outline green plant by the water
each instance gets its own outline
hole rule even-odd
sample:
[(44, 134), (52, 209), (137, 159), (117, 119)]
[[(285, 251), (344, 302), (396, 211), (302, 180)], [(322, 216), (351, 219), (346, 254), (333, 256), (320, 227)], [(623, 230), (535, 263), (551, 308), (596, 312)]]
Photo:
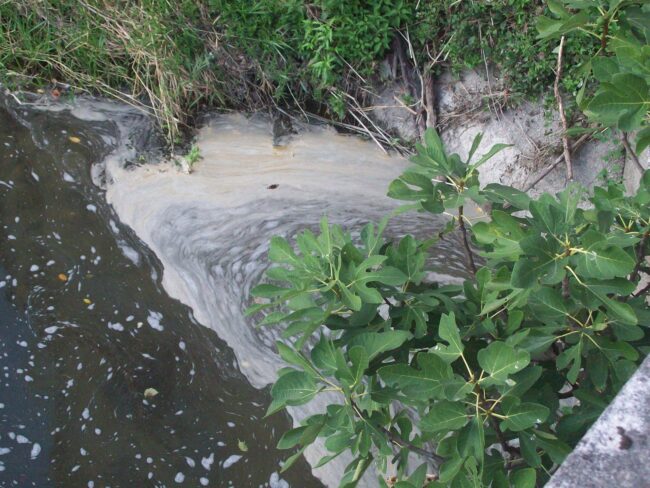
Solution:
[(201, 155), (199, 146), (197, 144), (193, 144), (190, 149), (188, 153), (185, 157), (185, 159), (190, 169), (192, 169), (197, 162), (202, 159), (202, 155)]
[(0, 82), (13, 86), (22, 86), (26, 80), (46, 85), (55, 80), (66, 85), (71, 85), (70, 89), (101, 93), (144, 108), (143, 101), (147, 101), (151, 111), (166, 132), (170, 141), (174, 141), (191, 108), (203, 104), (216, 105), (224, 102), (224, 91), (218, 88), (225, 80), (214, 67), (206, 44), (208, 40), (202, 30), (205, 21), (196, 2), (185, 0), (174, 2), (163, 0), (150, 0), (143, 2), (105, 2), (97, 0), (55, 0), (37, 1), (0, 0)]
[[(251, 291), (258, 301), (248, 312), (263, 315), (261, 325), (282, 324), (284, 341), (277, 344), (286, 363), (271, 391), (273, 400), (268, 413), (307, 403), (324, 392), (339, 394), (339, 399), (283, 435), (277, 447), (291, 451), (285, 470), (318, 438), (329, 452), (319, 466), (348, 450), (353, 459), (342, 476), (341, 486), (353, 487), (373, 461), (382, 473), (397, 476), (399, 488), (442, 487), (541, 487), (623, 385), (649, 350), (647, 288), (636, 292), (650, 248), (650, 172), (645, 173), (635, 196), (626, 196), (622, 187), (614, 182), (595, 190), (590, 198), (574, 185), (554, 196), (547, 194), (535, 199), (511, 187), (494, 184), (479, 188), (478, 167), (504, 147), (496, 146), (480, 158), (475, 157), (481, 138), (477, 136), (467, 161), (446, 153), (437, 134), (429, 130), (413, 161), (414, 165), (390, 185), (389, 196), (409, 202), (408, 208), (433, 214), (454, 213), (442, 233), (424, 241), (408, 236), (393, 240), (383, 236), (388, 220), (366, 226), (358, 239), (323, 218), (318, 234), (306, 229), (291, 242), (279, 236), (271, 240), (269, 257), (274, 265), (267, 272), (268, 282)], [(443, 234), (447, 240), (456, 237), (465, 250), (470, 277), (460, 286), (433, 282), (428, 277), (427, 252)], [(491, 208), (479, 221), (468, 218), (465, 211), (469, 204)], [(421, 465), (408, 472), (409, 453), (419, 457)], [(426, 481), (427, 474), (435, 475), (435, 481)]]
[[(603, 125), (625, 132), (638, 131), (636, 141), (636, 153), (642, 153), (650, 144), (650, 4), (645, 1), (603, 0), (588, 2), (569, 0), (548, 0), (551, 17), (541, 17), (536, 24), (541, 38), (548, 39), (578, 33), (598, 41), (599, 50), (583, 58), (580, 70), (584, 79), (582, 86), (577, 95), (577, 103), (590, 119)], [(591, 81), (596, 84), (595, 94), (587, 91)]]
[[(416, 12), (417, 20), (412, 29), (411, 35), (421, 62), (425, 65), (430, 57), (439, 57), (439, 67), (449, 67), (455, 72), (470, 68), (484, 68), (487, 63), (499, 69), (502, 80), (498, 85), (506, 90), (504, 102), (508, 102), (508, 98), (534, 97), (546, 93), (553, 83), (555, 58), (552, 52), (554, 46), (552, 42), (538, 39), (535, 24), (537, 18), (545, 12), (545, 2), (541, 0), (508, 0), (492, 2), (444, 0), (433, 2), (422, 2)], [(596, 44), (591, 38), (574, 35), (567, 47), (567, 68), (563, 83), (568, 92), (576, 91), (581, 80), (578, 70), (579, 60), (598, 51)]]

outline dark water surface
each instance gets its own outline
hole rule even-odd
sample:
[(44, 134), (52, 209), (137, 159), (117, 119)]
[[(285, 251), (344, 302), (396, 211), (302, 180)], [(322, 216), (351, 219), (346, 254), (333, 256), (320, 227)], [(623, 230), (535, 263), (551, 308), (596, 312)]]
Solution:
[[(304, 461), (279, 477), (280, 463), (287, 455), (272, 447), (292, 423), (283, 415), (262, 419), (269, 401), (268, 390), (257, 390), (240, 374), (232, 351), (209, 329), (198, 325), (189, 308), (170, 298), (161, 286), (162, 268), (155, 256), (117, 218), (90, 177), (90, 165), (107, 155), (118, 136), (112, 121), (83, 122), (63, 113), (18, 111), (19, 121), (0, 106), (0, 415), (0, 487), (161, 487), (166, 486), (321, 487)], [(153, 387), (159, 394), (147, 401), (143, 391)]]

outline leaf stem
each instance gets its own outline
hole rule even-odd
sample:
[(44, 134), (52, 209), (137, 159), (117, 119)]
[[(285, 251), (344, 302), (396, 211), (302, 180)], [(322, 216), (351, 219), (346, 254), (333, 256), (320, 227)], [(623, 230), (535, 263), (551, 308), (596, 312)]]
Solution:
[(362, 411), (358, 407), (351, 399), (351, 406), (356, 415), (373, 429), (381, 432), (387, 436), (391, 442), (401, 448), (405, 448), (430, 460), (437, 470), (444, 461), (444, 458), (434, 453), (419, 447), (401, 438), (400, 436), (384, 427), (378, 427), (371, 424), (369, 420), (364, 416)]
[(464, 209), (462, 205), (458, 207), (458, 221), (464, 248), (469, 267), (475, 277), (477, 270), (474, 260), (472, 251), (470, 246), (464, 221)]
[(640, 269), (645, 259), (645, 248), (648, 240), (649, 232), (645, 232), (641, 240), (638, 244), (636, 250), (636, 255), (637, 261), (634, 269), (629, 278), (631, 282), (635, 282), (639, 277), (640, 273)]
[(460, 356), (464, 364), (469, 375), (469, 381), (472, 382), (474, 381), (475, 377), (474, 373), (470, 367), (464, 356), (462, 352), (461, 351)]

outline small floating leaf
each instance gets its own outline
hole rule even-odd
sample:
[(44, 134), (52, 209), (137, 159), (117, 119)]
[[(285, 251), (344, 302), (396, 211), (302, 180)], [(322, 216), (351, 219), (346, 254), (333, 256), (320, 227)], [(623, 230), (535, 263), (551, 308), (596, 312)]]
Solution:
[(147, 388), (144, 392), (144, 396), (146, 399), (150, 399), (158, 395), (160, 393), (154, 388)]
[(63, 273), (61, 273), (57, 275), (57, 278), (61, 281), (66, 282), (68, 279), (67, 275)]
[(93, 302), (88, 298), (84, 298), (83, 301), (86, 304), (90, 304)]
[(74, 136), (70, 136), (69, 138), (70, 142), (77, 144), (81, 142), (81, 139), (78, 137)]
[(238, 441), (238, 446), (239, 450), (243, 452), (247, 452), (248, 451), (248, 447), (245, 441), (239, 440)]

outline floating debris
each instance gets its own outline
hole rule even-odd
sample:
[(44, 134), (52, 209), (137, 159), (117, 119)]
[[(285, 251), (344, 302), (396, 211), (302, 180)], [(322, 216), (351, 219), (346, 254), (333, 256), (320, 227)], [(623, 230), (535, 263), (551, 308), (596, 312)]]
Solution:
[(144, 392), (144, 396), (146, 399), (150, 399), (153, 398), (159, 394), (159, 392), (154, 388), (147, 388)]

